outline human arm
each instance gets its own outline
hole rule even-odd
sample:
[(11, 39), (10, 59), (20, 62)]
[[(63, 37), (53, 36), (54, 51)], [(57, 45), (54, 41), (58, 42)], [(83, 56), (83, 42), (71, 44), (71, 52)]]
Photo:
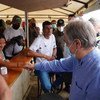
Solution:
[(12, 100), (11, 95), (11, 90), (10, 90), (2, 76), (0, 74), (0, 100)]
[(36, 70), (34, 69), (38, 70), (50, 72), (72, 72), (74, 64), (73, 66), (73, 62), (72, 59), (68, 58), (70, 59), (66, 58), (62, 58), (64, 59), (50, 61), (45, 61), (38, 63), (34, 64), (36, 65), (32, 64), (34, 65), (28, 64), (27, 65), (26, 63), (25, 68), (33, 70)]
[(38, 53), (34, 51), (30, 50), (26, 53), (26, 56), (31, 57), (37, 57), (44, 58), (50, 61), (50, 60), (54, 60), (54, 57), (45, 55), (45, 54)]
[(8, 60), (4, 60), (0, 59), (0, 66), (4, 66), (8, 68), (19, 67), (21, 67), (25, 65), (27, 63), (23, 62), (13, 62)]
[(57, 58), (57, 51), (56, 40), (54, 35), (52, 35), (52, 38), (53, 50), (52, 56), (55, 58)]
[(58, 56), (56, 55), (57, 53), (57, 48), (53, 48), (53, 52), (52, 57), (54, 57), (54, 59)]

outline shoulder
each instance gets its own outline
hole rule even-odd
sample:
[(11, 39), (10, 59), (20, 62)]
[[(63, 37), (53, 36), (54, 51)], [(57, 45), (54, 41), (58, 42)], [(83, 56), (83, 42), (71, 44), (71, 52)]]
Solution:
[(35, 39), (30, 47), (34, 45), (36, 45), (39, 44), (37, 45), (41, 44), (42, 39), (43, 41), (43, 36), (42, 35), (38, 35), (37, 39), (36, 37)]
[(20, 33), (25, 33), (23, 29), (20, 28), (18, 29)]
[(21, 28), (18, 29), (23, 32), (25, 31)]
[(41, 34), (38, 35), (39, 38), (43, 38), (43, 35)]
[(93, 58), (96, 57), (96, 59), (100, 59), (100, 49), (99, 49), (96, 47), (91, 54), (93, 57)]
[(41, 33), (40, 36), (39, 34), (37, 38), (35, 38), (35, 41), (41, 41), (39, 40), (43, 39), (43, 35)]
[(38, 35), (38, 36), (35, 40), (35, 41), (39, 41), (40, 42), (44, 41), (44, 36), (42, 34)]
[(55, 38), (54, 34), (51, 34), (50, 38), (56, 39)]
[(53, 33), (51, 36), (52, 43), (53, 42), (57, 43), (56, 42), (56, 39)]
[(4, 34), (10, 32), (12, 29), (12, 27), (7, 28), (4, 32)]

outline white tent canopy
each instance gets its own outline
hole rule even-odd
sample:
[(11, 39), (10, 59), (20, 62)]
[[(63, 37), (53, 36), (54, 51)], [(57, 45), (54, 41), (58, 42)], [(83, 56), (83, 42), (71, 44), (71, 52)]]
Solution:
[(74, 14), (78, 13), (81, 9), (85, 7), (85, 10), (88, 6), (89, 8), (89, 3), (94, 1), (95, 2), (97, 1), (95, 0), (0, 0), (0, 18), (6, 19), (5, 20), (9, 18), (9, 19), (13, 17), (16, 14), (22, 17), (23, 19), (25, 15), (25, 12), (23, 11), (27, 11), (30, 19), (31, 18), (33, 17), (38, 21), (50, 20), (54, 19), (56, 20), (60, 18), (62, 18), (66, 20), (68, 15), (70, 14)]
[[(60, 18), (64, 18), (62, 19), (66, 20), (68, 15), (71, 14), (75, 14), (79, 13), (80, 10), (84, 8), (86, 9), (88, 8), (90, 3), (92, 2), (96, 2), (96, 0), (0, 0), (0, 18), (6, 20), (9, 18), (10, 19), (15, 15), (19, 15), (21, 17), (26, 19), (26, 30), (27, 40), (28, 40), (28, 27), (27, 28), (28, 24), (28, 18), (32, 18), (33, 17), (35, 18), (37, 22), (41, 22), (45, 20), (50, 20), (54, 19), (56, 20)], [(27, 47), (29, 43), (28, 42), (28, 41), (27, 42)]]

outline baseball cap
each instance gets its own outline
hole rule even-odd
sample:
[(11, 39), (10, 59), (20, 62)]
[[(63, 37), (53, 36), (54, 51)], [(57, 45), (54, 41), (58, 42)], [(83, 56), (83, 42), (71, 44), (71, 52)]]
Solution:
[(21, 23), (21, 17), (20, 17), (17, 15), (15, 15), (12, 20), (12, 23), (17, 23), (15, 22), (20, 23)]
[(63, 19), (59, 19), (57, 22), (57, 26), (64, 26), (64, 20)]

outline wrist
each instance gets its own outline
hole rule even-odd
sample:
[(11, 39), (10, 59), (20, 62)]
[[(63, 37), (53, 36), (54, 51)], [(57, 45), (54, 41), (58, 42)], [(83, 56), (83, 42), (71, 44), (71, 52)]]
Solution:
[(46, 60), (47, 56), (45, 54), (43, 58), (45, 58)]

